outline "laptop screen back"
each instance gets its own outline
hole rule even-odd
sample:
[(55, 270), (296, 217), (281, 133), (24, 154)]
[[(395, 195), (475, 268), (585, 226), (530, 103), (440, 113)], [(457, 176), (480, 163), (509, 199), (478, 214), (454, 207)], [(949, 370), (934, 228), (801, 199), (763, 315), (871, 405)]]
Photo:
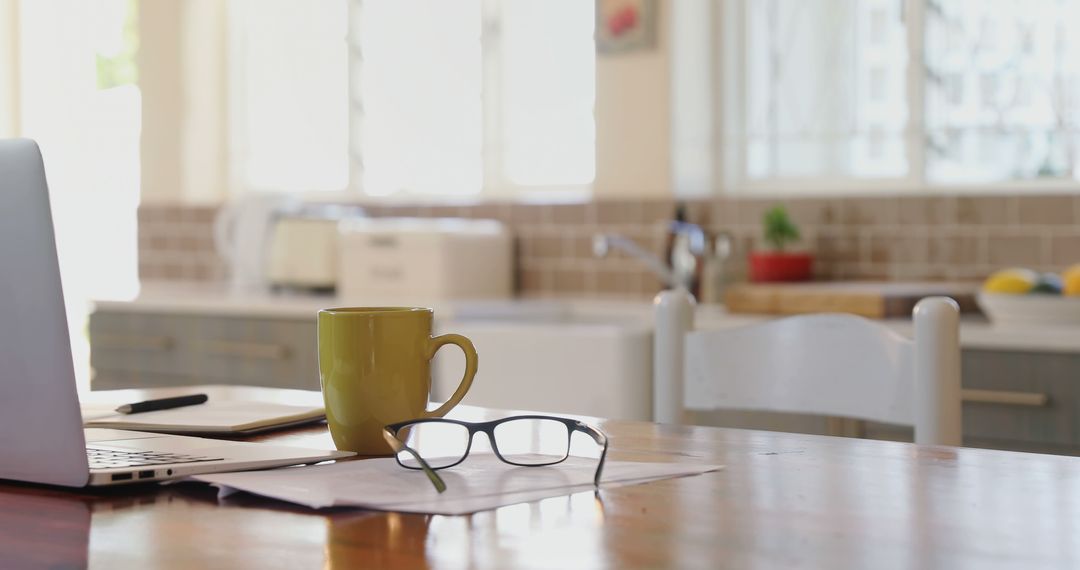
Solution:
[(48, 192), (42, 158), (36, 142), (24, 139), (0, 140), (0, 478), (80, 487), (88, 481), (89, 474), (71, 354)]

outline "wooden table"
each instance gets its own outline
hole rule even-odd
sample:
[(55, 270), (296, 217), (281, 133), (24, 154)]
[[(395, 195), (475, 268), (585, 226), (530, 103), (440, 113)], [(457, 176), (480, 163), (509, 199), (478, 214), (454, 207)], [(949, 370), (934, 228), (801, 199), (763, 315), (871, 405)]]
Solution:
[[(780, 433), (614, 421), (600, 422), (611, 438), (613, 459), (722, 463), (727, 469), (710, 474), (542, 500), (462, 517), (407, 515), (356, 510), (315, 511), (245, 495), (219, 502), (211, 488), (190, 484), (75, 491), (0, 482), (0, 569), (28, 566), (128, 568), (398, 568), (592, 568), (722, 568), (1080, 568), (1080, 458), (970, 449), (917, 447), (911, 444)], [(309, 427), (259, 438), (294, 445), (331, 446), (325, 427)], [(144, 396), (160, 397), (166, 390), (93, 394), (95, 400), (129, 401)], [(505, 412), (462, 407), (457, 417), (493, 417)], [(275, 398), (270, 392), (251, 389), (234, 391), (233, 396)], [(318, 393), (296, 392), (285, 399), (319, 401)]]

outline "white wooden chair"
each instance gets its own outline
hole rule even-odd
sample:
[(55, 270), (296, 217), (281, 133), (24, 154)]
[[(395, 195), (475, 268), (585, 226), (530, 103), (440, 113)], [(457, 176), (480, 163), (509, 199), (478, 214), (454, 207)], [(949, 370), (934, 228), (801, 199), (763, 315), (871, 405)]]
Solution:
[(654, 422), (681, 423), (683, 410), (748, 410), (816, 414), (914, 426), (916, 444), (961, 445), (961, 401), (958, 308), (954, 300), (940, 296), (922, 299), (914, 309), (914, 340), (909, 340), (877, 322), (847, 314), (819, 314), (788, 317), (739, 328), (693, 331), (692, 299), (684, 290), (661, 291), (655, 302), (656, 320), (654, 363)]

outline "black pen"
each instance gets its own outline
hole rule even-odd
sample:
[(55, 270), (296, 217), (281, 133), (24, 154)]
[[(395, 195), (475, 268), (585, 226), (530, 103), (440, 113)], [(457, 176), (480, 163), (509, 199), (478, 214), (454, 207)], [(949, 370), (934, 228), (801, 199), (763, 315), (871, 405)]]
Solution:
[(114, 411), (126, 414), (153, 411), (168, 409), (205, 403), (208, 399), (207, 394), (196, 394), (184, 396), (174, 397), (151, 400), (122, 405)]

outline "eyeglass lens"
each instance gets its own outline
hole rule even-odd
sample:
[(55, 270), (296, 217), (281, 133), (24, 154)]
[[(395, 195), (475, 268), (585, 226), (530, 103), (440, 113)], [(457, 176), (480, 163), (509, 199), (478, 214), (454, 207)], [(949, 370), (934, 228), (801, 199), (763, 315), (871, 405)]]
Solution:
[[(548, 465), (562, 461), (569, 455), (570, 432), (566, 424), (556, 420), (527, 418), (517, 418), (498, 424), (493, 431), (496, 446), (503, 460), (509, 463), (526, 466)], [(469, 429), (462, 425), (446, 422), (420, 422), (400, 428), (397, 437), (406, 445), (413, 449), (428, 462), (431, 467), (436, 469), (450, 466), (460, 461), (469, 450)], [(419, 468), (417, 461), (408, 452), (400, 452), (397, 457), (399, 464), (409, 468)]]
[(569, 431), (567, 425), (559, 421), (548, 419), (528, 419), (522, 418), (500, 423), (494, 428), (495, 444), (503, 460), (514, 464), (532, 466), (556, 463), (565, 459), (569, 453)]
[[(405, 426), (398, 431), (397, 436), (404, 444), (417, 452), (432, 468), (437, 469), (455, 464), (465, 456), (469, 446), (469, 429), (461, 424), (438, 422), (423, 422)], [(397, 461), (404, 467), (419, 469), (420, 465), (412, 455), (405, 451), (397, 453)]]

